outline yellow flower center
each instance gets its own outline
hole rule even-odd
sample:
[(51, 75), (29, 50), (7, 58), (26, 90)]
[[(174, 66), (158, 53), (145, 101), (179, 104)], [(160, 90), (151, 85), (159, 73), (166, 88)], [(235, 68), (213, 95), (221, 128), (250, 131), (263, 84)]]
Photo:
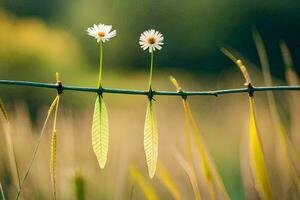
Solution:
[(153, 37), (149, 37), (148, 40), (149, 45), (150, 44), (154, 44), (155, 42), (155, 38)]
[(104, 37), (105, 36), (105, 32), (98, 32), (98, 36), (100, 37)]

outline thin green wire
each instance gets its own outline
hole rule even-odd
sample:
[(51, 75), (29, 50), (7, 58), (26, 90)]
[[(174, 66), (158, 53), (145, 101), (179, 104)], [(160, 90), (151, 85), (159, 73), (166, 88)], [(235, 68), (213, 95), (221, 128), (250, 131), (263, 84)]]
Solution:
[[(152, 91), (153, 95), (176, 96), (196, 96), (201, 95), (216, 96), (225, 94), (242, 93), (247, 93), (249, 88), (245, 87), (244, 88), (222, 89), (218, 90), (198, 91), (184, 91), (180, 92), (170, 91)], [(70, 91), (89, 92), (93, 92), (97, 93), (101, 90), (104, 93), (118, 94), (137, 95), (148, 95), (150, 91), (146, 90), (133, 90), (113, 88), (100, 88), (102, 89), (92, 87), (70, 86), (66, 85), (62, 85), (63, 91), (72, 90)], [(33, 87), (54, 89), (57, 90), (58, 86), (57, 84), (53, 83), (32, 82), (28, 81), (3, 80), (0, 80), (0, 85), (13, 85)], [(300, 86), (273, 86), (257, 87), (253, 86), (253, 91), (257, 92), (268, 91), (293, 91), (300, 90)]]

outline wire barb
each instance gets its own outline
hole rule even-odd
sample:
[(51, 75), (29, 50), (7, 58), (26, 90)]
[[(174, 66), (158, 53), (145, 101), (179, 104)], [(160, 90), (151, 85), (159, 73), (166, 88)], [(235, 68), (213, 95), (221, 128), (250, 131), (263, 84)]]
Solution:
[(58, 96), (59, 95), (63, 93), (63, 89), (64, 89), (61, 80), (60, 82), (59, 74), (60, 73), (56, 72), (56, 79), (57, 89), (56, 87), (57, 91)]
[(249, 97), (253, 97), (255, 89), (254, 88), (251, 83), (248, 83), (248, 91)]
[(152, 97), (154, 97), (154, 93), (151, 86), (150, 85), (149, 90), (147, 96), (149, 100), (149, 101), (156, 100)]
[(101, 85), (100, 85), (97, 91), (97, 94), (102, 97), (103, 97), (104, 89)]
[(63, 93), (63, 86), (61, 81), (60, 81), (58, 82), (57, 83), (57, 94), (60, 95)]

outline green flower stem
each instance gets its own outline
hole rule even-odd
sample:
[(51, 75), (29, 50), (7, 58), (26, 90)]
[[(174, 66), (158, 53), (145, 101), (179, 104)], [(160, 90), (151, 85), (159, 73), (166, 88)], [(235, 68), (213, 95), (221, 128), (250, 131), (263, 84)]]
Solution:
[(102, 50), (103, 46), (102, 48), (103, 44), (102, 43), (104, 42), (100, 41), (100, 45), (98, 46), (100, 46), (99, 57), (99, 74), (98, 83), (97, 87), (100, 88), (101, 86), (102, 69), (102, 60), (103, 62)]
[(153, 50), (150, 54), (151, 54), (150, 63), (150, 68), (149, 81), (148, 88), (150, 91), (151, 88), (152, 80), (153, 66), (154, 54)]

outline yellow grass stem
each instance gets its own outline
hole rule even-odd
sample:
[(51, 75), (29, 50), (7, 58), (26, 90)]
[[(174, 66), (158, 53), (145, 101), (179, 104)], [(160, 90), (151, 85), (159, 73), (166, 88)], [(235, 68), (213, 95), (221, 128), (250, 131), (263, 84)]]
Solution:
[[(250, 166), (256, 189), (259, 193), (261, 198), (265, 200), (269, 200), (274, 199), (272, 189), (270, 184), (266, 166), (262, 143), (258, 132), (255, 113), (254, 99), (253, 94), (249, 93), (250, 114), (249, 131), (249, 152)], [(245, 79), (245, 80), (249, 87), (252, 86), (251, 80), (248, 72), (246, 68), (241, 61), (235, 58), (229, 51), (225, 49), (221, 49), (225, 55), (227, 55), (230, 59), (234, 61), (241, 71)], [(245, 67), (241, 67), (241, 65), (244, 66)]]
[(1, 180), (0, 182), (0, 188), (1, 196), (3, 200), (6, 200), (5, 197), (2, 185)]
[(7, 123), (8, 122), (9, 122), (8, 118), (8, 114), (7, 113), (3, 102), (1, 98), (0, 101), (0, 111), (2, 112), (0, 112), (3, 116)]
[(32, 167), (33, 163), (35, 159), (41, 142), (42, 137), (44, 134), (47, 123), (53, 110), (56, 105), (58, 100), (58, 96), (56, 96), (56, 97), (50, 106), (45, 120), (39, 137), (35, 146), (32, 157), (29, 163), (26, 171), (21, 181), (20, 188), (17, 193), (16, 198), (18, 200), (20, 196), (22, 189), (27, 178)]
[(218, 171), (217, 170), (212, 158), (209, 154), (199, 131), (199, 129), (196, 123), (192, 112), (189, 104), (186, 100), (185, 102), (185, 106), (188, 112), (192, 128), (193, 138), (198, 148), (198, 151), (202, 158), (202, 164), (204, 175), (205, 175), (209, 190), (211, 198), (211, 199), (215, 199), (216, 197), (216, 192), (213, 187), (213, 180), (215, 181), (221, 193), (222, 197), (222, 198), (227, 200), (230, 199), (230, 198), (227, 192), (221, 177)]
[[(201, 163), (201, 167), (203, 176), (205, 180), (205, 185), (207, 185), (210, 197), (210, 199), (216, 199), (217, 194), (214, 188), (213, 181), (215, 181), (224, 199), (230, 199), (228, 195), (222, 180), (210, 156), (207, 151), (203, 140), (198, 127), (195, 120), (189, 104), (186, 98), (182, 98), (182, 100), (185, 116), (186, 138), (188, 146), (188, 157), (191, 159), (190, 164), (193, 170), (194, 166), (192, 155), (191, 145), (190, 138), (192, 135), (193, 140), (196, 144), (199, 155), (200, 153)], [(171, 77), (169, 78), (173, 84), (179, 92), (183, 90), (179, 85), (175, 78)]]
[(268, 176), (267, 171), (262, 145), (259, 133), (258, 132), (255, 111), (254, 98), (249, 96), (250, 112), (249, 133), (249, 152), (250, 164), (255, 184), (256, 188), (258, 191), (262, 199), (267, 200), (269, 200), (274, 199), (271, 187)]
[[(289, 85), (300, 85), (300, 81), (298, 76), (295, 70), (294, 71), (293, 63), (289, 49), (286, 44), (285, 42), (281, 42), (280, 47), (285, 66), (285, 73), (286, 79)], [(298, 132), (300, 128), (300, 126), (298, 122), (300, 109), (300, 105), (299, 101), (300, 97), (300, 94), (295, 92), (290, 92), (292, 93), (289, 93), (291, 98), (288, 100), (290, 100), (291, 122), (291, 128), (292, 136), (298, 137)], [(300, 190), (300, 181), (299, 174), (297, 174), (296, 167), (294, 166), (300, 166), (300, 160), (299, 155), (294, 145), (291, 140), (287, 140), (287, 145), (289, 148), (289, 152), (291, 156), (291, 160), (295, 159), (294, 160), (296, 164), (295, 165), (291, 165), (292, 169), (291, 170), (294, 181), (297, 186), (298, 190)]]
[(201, 196), (197, 181), (197, 178), (195, 173), (190, 165), (182, 156), (178, 151), (174, 150), (174, 153), (173, 153), (177, 161), (181, 166), (184, 170), (188, 177), (193, 190), (194, 198), (196, 200), (200, 200), (202, 199)]
[(4, 126), (4, 130), (5, 138), (7, 146), (8, 157), (11, 169), (12, 177), (13, 177), (13, 181), (18, 191), (20, 188), (20, 177), (18, 167), (17, 160), (15, 152), (14, 144), (13, 143), (12, 136), (10, 128), (10, 124), (6, 110), (4, 104), (0, 98), (0, 113), (2, 113), (2, 115), (5, 121)]
[(241, 60), (236, 58), (230, 51), (224, 48), (221, 48), (221, 51), (230, 59), (238, 66), (244, 77), (245, 81), (246, 81), (244, 85), (248, 85), (251, 84), (251, 79), (249, 74), (247, 70), (245, 65), (244, 64)]
[(57, 132), (56, 128), (57, 120), (57, 116), (59, 104), (60, 96), (58, 95), (57, 101), (55, 107), (54, 120), (52, 132), (51, 143), (51, 149), (50, 164), (50, 169), (51, 181), (52, 187), (53, 199), (55, 199), (57, 198), (56, 191), (56, 168), (57, 150)]
[[(281, 179), (286, 179), (282, 183), (282, 187), (284, 195), (288, 195), (288, 187), (287, 187), (289, 180), (290, 176), (297, 186), (300, 181), (299, 177), (296, 172), (292, 162), (290, 158), (289, 151), (294, 151), (293, 146), (286, 132), (285, 128), (282, 123), (276, 104), (275, 96), (272, 91), (267, 92), (267, 97), (269, 104), (269, 108), (274, 126), (276, 128), (277, 138), (277, 143), (276, 147), (278, 158), (278, 166), (282, 166), (281, 173)], [(253, 31), (253, 36), (258, 53), (260, 61), (262, 68), (264, 80), (266, 85), (271, 86), (273, 85), (270, 67), (266, 50), (263, 41), (261, 37), (257, 31)], [(290, 55), (286, 46), (282, 45), (281, 46), (284, 60), (286, 65), (289, 70), (292, 70), (292, 61)], [(289, 171), (289, 174), (287, 175), (286, 171)]]
[(207, 186), (210, 196), (211, 197), (209, 198), (214, 200), (216, 198), (216, 194), (213, 187), (212, 176), (210, 169), (210, 168), (205, 150), (205, 148), (202, 141), (203, 141), (199, 133), (198, 128), (195, 121), (192, 113), (188, 103), (185, 99), (183, 103), (183, 104), (186, 115), (187, 115), (191, 125), (192, 135), (197, 147), (198, 151), (200, 155), (201, 161), (201, 167), (203, 176), (205, 181), (205, 185)]
[(158, 200), (158, 198), (153, 188), (148, 182), (145, 177), (141, 174), (137, 168), (131, 165), (129, 169), (131, 177), (132, 178), (134, 182), (136, 182), (138, 186), (139, 186), (143, 193), (146, 198), (146, 199), (151, 200)]
[(165, 186), (168, 190), (172, 196), (174, 200), (181, 200), (182, 198), (180, 193), (178, 189), (175, 185), (168, 171), (165, 166), (164, 166), (162, 162), (158, 161), (157, 172), (157, 174), (160, 179)]

